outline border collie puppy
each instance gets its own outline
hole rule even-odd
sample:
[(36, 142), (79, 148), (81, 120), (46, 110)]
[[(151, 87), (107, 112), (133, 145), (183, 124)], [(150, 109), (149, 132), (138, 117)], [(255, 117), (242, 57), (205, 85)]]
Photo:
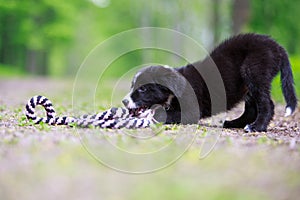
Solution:
[[(291, 115), (295, 110), (297, 106), (297, 99), (295, 94), (293, 77), (290, 63), (286, 51), (281, 46), (268, 36), (256, 34), (240, 34), (226, 40), (213, 50), (210, 55), (201, 61), (178, 68), (172, 68), (164, 66), (153, 66), (147, 67), (139, 71), (135, 76), (132, 82), (132, 87), (130, 92), (122, 101), (125, 106), (132, 111), (139, 111), (153, 106), (158, 104), (165, 108), (166, 118), (165, 123), (169, 124), (178, 123), (197, 123), (201, 117), (203, 118), (232, 109), (238, 102), (245, 101), (245, 106), (244, 113), (237, 119), (230, 121), (225, 121), (223, 126), (226, 128), (244, 128), (246, 132), (261, 131), (266, 131), (269, 123), (272, 119), (274, 114), (274, 105), (270, 95), (271, 83), (280, 70), (281, 76), (281, 84), (284, 97), (287, 104), (285, 116)], [(196, 96), (196, 107), (187, 108), (188, 112), (187, 115), (193, 119), (184, 121), (182, 113), (183, 107), (194, 104), (184, 99), (192, 95)], [(206, 80), (214, 80), (214, 77), (209, 77), (213, 68), (215, 68), (219, 75), (222, 83), (223, 89), (218, 86), (210, 86)], [(224, 98), (220, 98), (218, 102), (225, 105), (213, 110), (213, 97), (222, 96), (222, 90), (224, 94)], [(187, 84), (191, 87), (192, 91), (187, 89)]]

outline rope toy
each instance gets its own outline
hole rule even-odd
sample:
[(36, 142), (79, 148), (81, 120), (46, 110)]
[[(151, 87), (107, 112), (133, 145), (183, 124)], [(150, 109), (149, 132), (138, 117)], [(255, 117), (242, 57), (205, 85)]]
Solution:
[[(149, 127), (150, 125), (158, 123), (154, 118), (155, 111), (151, 109), (143, 110), (139, 109), (131, 110), (124, 108), (116, 108), (114, 107), (108, 110), (92, 115), (84, 115), (77, 118), (73, 117), (66, 116), (62, 117), (56, 117), (56, 113), (54, 109), (51, 101), (47, 98), (43, 96), (38, 95), (31, 98), (28, 102), (25, 107), (25, 112), (27, 119), (32, 121), (33, 123), (38, 124), (42, 122), (51, 125), (62, 125), (77, 126), (81, 127), (86, 128), (91, 126), (101, 128), (108, 128), (115, 129), (126, 128), (130, 129), (143, 128)], [(43, 106), (46, 112), (46, 117), (37, 117), (35, 113), (35, 108), (39, 105)]]

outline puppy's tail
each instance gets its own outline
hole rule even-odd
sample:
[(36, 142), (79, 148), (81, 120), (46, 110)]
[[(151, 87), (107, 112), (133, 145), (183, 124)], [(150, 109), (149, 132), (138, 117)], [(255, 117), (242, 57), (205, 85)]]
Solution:
[(286, 103), (287, 103), (285, 113), (285, 117), (286, 117), (292, 114), (295, 110), (297, 106), (297, 99), (294, 87), (294, 81), (290, 63), (288, 57), (288, 56), (284, 49), (283, 51), (284, 55), (283, 53), (281, 68), (280, 67), (281, 73), (281, 83), (282, 89)]

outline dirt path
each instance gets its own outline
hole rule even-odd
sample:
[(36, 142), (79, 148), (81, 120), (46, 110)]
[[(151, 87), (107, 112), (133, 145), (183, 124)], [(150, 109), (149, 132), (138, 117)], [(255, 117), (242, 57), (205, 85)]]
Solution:
[[(58, 111), (62, 113), (72, 113), (70, 101), (71, 97), (72, 81), (64, 81), (41, 79), (13, 79), (0, 81), (0, 199), (18, 199), (21, 195), (23, 199), (193, 199), (298, 199), (300, 194), (300, 132), (299, 128), (300, 112), (299, 108), (293, 116), (286, 118), (282, 117), (284, 112), (284, 105), (276, 105), (275, 117), (271, 124), (267, 133), (255, 133), (247, 134), (240, 130), (223, 130), (217, 143), (209, 154), (202, 159), (198, 159), (203, 153), (203, 146), (215, 142), (213, 137), (203, 131), (196, 135), (192, 132), (193, 126), (171, 128), (153, 138), (150, 143), (138, 137), (147, 135), (150, 130), (120, 131), (75, 129), (63, 127), (28, 126), (24, 120), (23, 107), (29, 97), (38, 94), (46, 95), (57, 102)], [(130, 168), (145, 168), (157, 165), (162, 168), (154, 173), (143, 173), (139, 175), (132, 175), (115, 171)], [(123, 150), (131, 155), (146, 157), (147, 152), (152, 152), (153, 158), (145, 158), (142, 163), (135, 157), (125, 157), (113, 149)], [(187, 151), (182, 147), (187, 138), (195, 139)], [(236, 108), (226, 116), (232, 118), (238, 116), (241, 108)], [(164, 167), (164, 161), (178, 157), (177, 161)], [(166, 155), (156, 151), (165, 149), (172, 149)], [(91, 156), (91, 152), (101, 157), (98, 160)], [(204, 127), (200, 130), (214, 130), (214, 128)], [(179, 133), (187, 137), (178, 137)]]

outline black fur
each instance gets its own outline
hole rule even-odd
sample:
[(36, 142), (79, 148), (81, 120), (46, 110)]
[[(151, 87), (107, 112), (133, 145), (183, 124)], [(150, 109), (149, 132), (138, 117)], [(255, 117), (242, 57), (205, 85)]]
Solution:
[[(268, 36), (255, 34), (242, 34), (233, 37), (223, 42), (211, 52), (210, 56), (201, 61), (182, 67), (173, 69), (160, 66), (146, 68), (139, 73), (133, 85), (133, 91), (130, 95), (131, 99), (139, 107), (149, 107), (154, 104), (159, 104), (164, 105), (167, 109), (167, 119), (166, 123), (178, 123), (182, 122), (180, 103), (180, 99), (184, 96), (190, 95), (186, 91), (186, 79), (196, 94), (200, 111), (200, 116), (196, 117), (197, 120), (231, 109), (243, 99), (245, 102), (245, 110), (241, 117), (232, 121), (225, 121), (224, 128), (242, 128), (247, 126), (247, 131), (265, 131), (274, 114), (274, 105), (271, 99), (270, 92), (272, 79), (281, 71), (281, 75), (282, 89), (287, 105), (293, 112), (297, 105), (297, 100), (295, 92), (292, 72), (287, 53), (281, 46)], [(221, 92), (220, 88), (216, 87), (210, 95), (206, 81), (215, 62), (223, 80), (226, 94), (226, 99), (220, 99), (220, 101), (226, 101), (226, 106), (212, 110), (211, 95), (218, 96)], [(175, 96), (167, 106), (166, 103), (171, 94)], [(143, 81), (148, 84), (143, 86)], [(180, 78), (181, 74), (185, 79)]]

